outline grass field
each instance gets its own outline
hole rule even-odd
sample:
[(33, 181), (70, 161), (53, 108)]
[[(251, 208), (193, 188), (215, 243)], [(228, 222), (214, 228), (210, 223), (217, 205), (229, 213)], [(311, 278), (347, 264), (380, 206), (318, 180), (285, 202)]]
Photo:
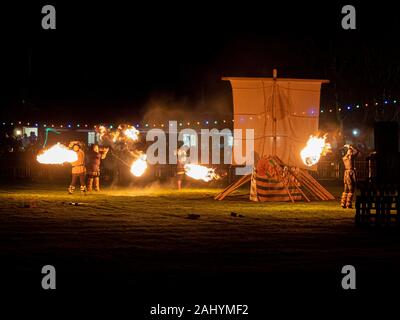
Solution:
[[(345, 264), (353, 264), (366, 271), (395, 270), (399, 269), (400, 243), (397, 232), (383, 232), (372, 229), (358, 228), (354, 225), (354, 210), (342, 210), (336, 201), (304, 203), (253, 203), (242, 197), (229, 198), (225, 201), (214, 201), (213, 196), (219, 191), (215, 189), (188, 189), (179, 192), (171, 189), (131, 189), (107, 190), (83, 196), (79, 193), (68, 195), (64, 187), (34, 186), (0, 188), (0, 257), (10, 268), (28, 271), (48, 263), (60, 266), (69, 272), (94, 272), (104, 273), (117, 272), (133, 274), (148, 273), (217, 273), (312, 272), (337, 272)], [(188, 214), (199, 214), (199, 219), (188, 219)], [(243, 216), (232, 217), (231, 211)], [(70, 205), (76, 201), (80, 205)]]

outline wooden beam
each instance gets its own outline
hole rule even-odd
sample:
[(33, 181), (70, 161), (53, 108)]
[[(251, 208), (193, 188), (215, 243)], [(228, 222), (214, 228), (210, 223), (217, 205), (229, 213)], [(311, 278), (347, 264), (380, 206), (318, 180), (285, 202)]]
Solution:
[(251, 180), (251, 175), (246, 175), (244, 176), (243, 176), (238, 180), (233, 183), (224, 189), (224, 190), (214, 197), (215, 200), (222, 200), (228, 195), (243, 185)]
[(335, 198), (334, 196), (315, 179), (307, 172), (305, 170), (301, 170), (300, 168), (300, 170), (305, 177), (313, 184), (326, 196), (328, 200), (334, 200)]

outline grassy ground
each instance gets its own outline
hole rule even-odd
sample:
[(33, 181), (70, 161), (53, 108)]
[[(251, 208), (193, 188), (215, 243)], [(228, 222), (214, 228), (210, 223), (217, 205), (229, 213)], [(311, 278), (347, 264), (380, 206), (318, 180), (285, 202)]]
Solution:
[[(0, 259), (11, 268), (29, 272), (45, 264), (54, 264), (69, 272), (96, 272), (104, 274), (117, 273), (137, 274), (148, 273), (160, 274), (199, 273), (227, 274), (232, 273), (321, 272), (338, 273), (344, 264), (352, 264), (366, 271), (387, 270), (397, 270), (400, 265), (400, 242), (396, 232), (379, 232), (375, 230), (354, 227), (354, 210), (342, 210), (336, 201), (304, 203), (253, 203), (244, 198), (229, 198), (225, 201), (214, 201), (213, 196), (220, 190), (212, 189), (188, 189), (179, 192), (171, 189), (131, 189), (107, 190), (83, 196), (79, 192), (68, 196), (64, 187), (29, 186), (0, 188)], [(198, 219), (188, 219), (188, 214), (200, 214)], [(244, 217), (232, 217), (231, 212), (239, 214)], [(70, 202), (78, 202), (77, 207)]]

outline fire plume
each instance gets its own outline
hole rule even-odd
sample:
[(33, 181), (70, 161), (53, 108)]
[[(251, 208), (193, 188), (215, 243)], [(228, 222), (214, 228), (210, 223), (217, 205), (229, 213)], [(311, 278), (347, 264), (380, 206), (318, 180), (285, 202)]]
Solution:
[(133, 175), (137, 177), (139, 177), (143, 175), (147, 168), (148, 167), (145, 154), (143, 154), (136, 160), (132, 163), (130, 170)]
[(331, 151), (331, 145), (326, 142), (327, 133), (324, 136), (320, 137), (311, 135), (305, 147), (301, 150), (300, 155), (302, 160), (304, 164), (311, 167), (319, 162), (320, 157), (325, 155)]
[(202, 180), (206, 182), (208, 182), (214, 179), (218, 179), (219, 178), (218, 174), (215, 173), (215, 169), (195, 164), (185, 164), (184, 168), (185, 170), (186, 175), (194, 179), (198, 180)]
[(46, 150), (37, 156), (37, 160), (39, 163), (46, 164), (62, 164), (66, 162), (70, 163), (78, 160), (77, 153), (74, 151), (69, 149), (65, 146), (59, 143), (57, 143), (57, 144)]
[(132, 127), (128, 127), (128, 128), (124, 130), (124, 135), (128, 138), (134, 141), (137, 141), (139, 138), (139, 132), (136, 128)]

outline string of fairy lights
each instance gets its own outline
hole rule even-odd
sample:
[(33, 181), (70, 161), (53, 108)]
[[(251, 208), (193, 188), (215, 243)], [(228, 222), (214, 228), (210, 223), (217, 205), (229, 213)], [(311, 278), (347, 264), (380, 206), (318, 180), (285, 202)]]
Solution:
[[(11, 123), (3, 122), (2, 125), (5, 126), (9, 125), (12, 126), (25, 126), (47, 128), (73, 129), (95, 129), (100, 126), (104, 126), (110, 129), (117, 128), (118, 125), (111, 124), (107, 125), (101, 124), (94, 125), (84, 124), (72, 124), (60, 125), (43, 123), (33, 122), (25, 122), (19, 121), (17, 122), (9, 122)], [(234, 119), (230, 120), (218, 120), (208, 121), (210, 120), (201, 121), (183, 122), (185, 121), (177, 122), (177, 126), (183, 127), (184, 126), (192, 126), (209, 125), (226, 124), (229, 122), (234, 122)], [(168, 127), (167, 123), (156, 124), (156, 123), (136, 123), (132, 124), (129, 124), (137, 128), (160, 127)], [(173, 124), (168, 124), (171, 126)]]
[[(18, 121), (14, 122), (2, 122), (2, 126), (24, 126), (42, 128), (72, 129), (83, 129), (92, 130), (97, 128), (99, 124), (95, 125), (86, 123), (74, 123), (60, 124), (37, 122), (27, 122)], [(384, 107), (390, 105), (395, 105), (400, 106), (395, 98), (394, 100), (384, 100), (380, 102), (364, 103), (327, 107), (320, 107), (320, 113), (324, 114), (340, 112), (352, 112), (361, 109), (365, 109), (373, 107)], [(213, 120), (191, 121), (177, 121), (177, 127), (196, 126), (207, 126), (228, 124), (234, 122), (234, 119), (226, 120)], [(141, 122), (131, 123), (131, 125), (139, 129), (140, 128), (144, 129), (149, 128), (160, 128), (168, 127), (168, 122), (157, 123)], [(116, 128), (118, 125), (110, 124), (106, 125), (102, 124), (110, 129)], [(251, 117), (240, 118), (240, 121), (252, 120), (255, 118)], [(316, 115), (314, 110), (310, 111), (310, 115), (314, 116)]]
[(384, 100), (380, 103), (376, 101), (372, 103), (349, 104), (349, 105), (336, 107), (320, 108), (320, 113), (325, 113), (329, 112), (330, 113), (338, 111), (338, 112), (347, 111), (352, 111), (365, 108), (372, 107), (387, 106), (391, 104), (393, 105), (397, 105), (397, 100), (393, 99), (395, 100)]

